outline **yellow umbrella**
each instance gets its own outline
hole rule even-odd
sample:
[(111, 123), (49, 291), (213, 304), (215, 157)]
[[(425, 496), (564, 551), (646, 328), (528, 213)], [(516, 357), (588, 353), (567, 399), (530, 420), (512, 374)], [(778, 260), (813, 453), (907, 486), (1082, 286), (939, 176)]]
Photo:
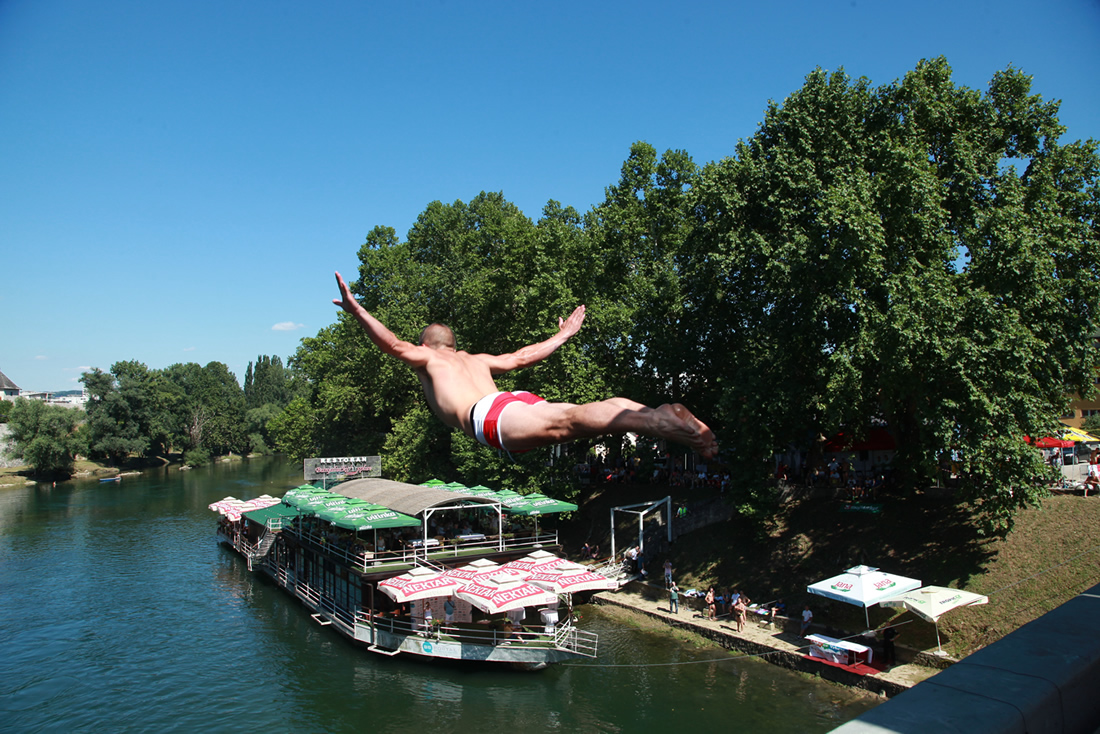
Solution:
[(1077, 442), (1093, 443), (1100, 442), (1100, 439), (1093, 436), (1080, 429), (1071, 427), (1068, 427), (1063, 430), (1063, 438)]

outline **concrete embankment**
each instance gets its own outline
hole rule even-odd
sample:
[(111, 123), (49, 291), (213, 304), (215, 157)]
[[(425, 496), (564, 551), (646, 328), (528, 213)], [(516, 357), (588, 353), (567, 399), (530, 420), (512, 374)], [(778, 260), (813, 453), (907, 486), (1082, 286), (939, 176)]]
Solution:
[[(936, 668), (912, 662), (903, 662), (886, 671), (863, 675), (805, 657), (808, 650), (806, 642), (799, 634), (798, 621), (780, 617), (774, 627), (752, 613), (744, 630), (737, 633), (734, 621), (728, 618), (708, 619), (702, 613), (701, 600), (682, 597), (679, 614), (670, 614), (667, 591), (652, 584), (633, 581), (618, 591), (595, 594), (593, 603), (619, 606), (713, 641), (725, 648), (757, 656), (764, 661), (790, 669), (811, 674), (837, 683), (887, 696), (894, 696), (938, 672)], [(950, 662), (928, 656), (916, 656), (921, 662), (943, 666)], [(846, 636), (835, 631), (815, 627), (810, 630), (836, 637)], [(899, 650), (899, 662), (913, 657), (913, 652)]]
[(935, 677), (834, 730), (839, 734), (881, 734), (885, 732), (926, 732), (970, 734), (1034, 734), (1038, 732), (1092, 734), (1100, 730), (1100, 637), (1095, 633), (1096, 621), (1100, 616), (1100, 586), (1095, 586), (1001, 639), (960, 661)]

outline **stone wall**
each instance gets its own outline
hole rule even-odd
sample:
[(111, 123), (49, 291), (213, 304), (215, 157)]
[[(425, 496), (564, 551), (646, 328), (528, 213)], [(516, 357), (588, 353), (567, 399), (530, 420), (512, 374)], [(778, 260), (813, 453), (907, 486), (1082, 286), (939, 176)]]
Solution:
[(5, 468), (22, 466), (25, 463), (20, 459), (14, 458), (14, 443), (10, 437), (10, 431), (9, 427), (5, 422), (0, 425), (0, 467)]
[(956, 732), (968, 734), (994, 734), (1052, 732), (1095, 734), (1100, 728), (1100, 638), (1095, 633), (1095, 620), (1100, 617), (1100, 586), (1096, 586), (894, 698), (834, 730), (842, 734), (881, 734), (885, 732)]

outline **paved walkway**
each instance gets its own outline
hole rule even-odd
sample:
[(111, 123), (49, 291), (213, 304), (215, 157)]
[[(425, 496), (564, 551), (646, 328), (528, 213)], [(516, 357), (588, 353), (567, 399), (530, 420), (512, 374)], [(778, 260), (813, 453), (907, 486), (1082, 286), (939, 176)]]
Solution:
[(632, 582), (618, 591), (598, 593), (593, 598), (593, 602), (626, 608), (715, 641), (724, 647), (758, 655), (765, 661), (811, 674), (817, 674), (828, 680), (892, 696), (937, 673), (937, 669), (911, 663), (899, 664), (888, 670), (869, 675), (860, 675), (844, 668), (831, 666), (817, 660), (804, 657), (808, 650), (806, 641), (799, 636), (796, 620), (783, 620), (793, 632), (774, 628), (754, 619), (751, 613), (744, 630), (737, 633), (735, 622), (729, 618), (710, 620), (689, 605), (696, 601), (685, 599), (682, 594), (679, 614), (670, 614), (666, 593), (662, 588), (639, 582)]

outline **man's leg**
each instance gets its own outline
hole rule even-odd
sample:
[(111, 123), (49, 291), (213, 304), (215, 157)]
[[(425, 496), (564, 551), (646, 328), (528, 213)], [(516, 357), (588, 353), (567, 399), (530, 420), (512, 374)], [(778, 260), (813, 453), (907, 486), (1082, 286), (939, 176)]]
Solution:
[(499, 427), (503, 444), (508, 450), (522, 451), (547, 445), (562, 443), (584, 438), (595, 438), (603, 435), (631, 432), (669, 440), (689, 446), (705, 456), (713, 456), (718, 450), (711, 430), (680, 404), (667, 404), (655, 409), (624, 398), (612, 398), (588, 404), (554, 403), (543, 402), (532, 405), (517, 403), (509, 405), (500, 416)]

